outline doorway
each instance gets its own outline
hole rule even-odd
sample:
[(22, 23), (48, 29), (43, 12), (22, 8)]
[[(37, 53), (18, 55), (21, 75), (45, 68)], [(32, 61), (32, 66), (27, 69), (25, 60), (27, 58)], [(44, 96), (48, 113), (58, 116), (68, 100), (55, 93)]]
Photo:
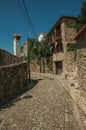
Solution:
[(62, 72), (63, 67), (62, 66), (62, 61), (59, 61), (55, 63), (56, 67), (56, 74), (61, 74)]

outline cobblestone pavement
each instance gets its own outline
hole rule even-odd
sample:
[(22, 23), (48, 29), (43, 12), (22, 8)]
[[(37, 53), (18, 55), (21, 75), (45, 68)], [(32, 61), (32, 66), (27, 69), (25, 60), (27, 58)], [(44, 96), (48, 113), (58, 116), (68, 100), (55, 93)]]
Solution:
[[(57, 79), (53, 78), (48, 78), (44, 77), (41, 75), (33, 75), (33, 78), (36, 80), (37, 84), (31, 89), (15, 99), (4, 105), (0, 110), (0, 130), (84, 130), (82, 122), (78, 121), (76, 117), (75, 116), (73, 109), (73, 104), (74, 104), (70, 97), (67, 93), (63, 88)], [(32, 87), (31, 85), (30, 87)]]

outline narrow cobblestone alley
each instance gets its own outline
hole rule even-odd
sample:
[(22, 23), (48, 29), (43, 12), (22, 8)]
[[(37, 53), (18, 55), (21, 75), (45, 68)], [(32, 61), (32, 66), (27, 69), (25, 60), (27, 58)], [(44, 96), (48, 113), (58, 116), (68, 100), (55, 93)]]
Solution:
[(70, 97), (60, 84), (57, 79), (52, 78), (48, 78), (38, 75), (33, 75), (33, 79), (37, 81), (34, 82), (37, 82), (35, 86), (31, 89), (15, 99), (8, 103), (3, 106), (2, 107), (0, 110), (0, 130), (84, 130), (82, 123), (82, 122), (77, 121), (77, 120), (75, 117), (73, 110), (73, 102)]

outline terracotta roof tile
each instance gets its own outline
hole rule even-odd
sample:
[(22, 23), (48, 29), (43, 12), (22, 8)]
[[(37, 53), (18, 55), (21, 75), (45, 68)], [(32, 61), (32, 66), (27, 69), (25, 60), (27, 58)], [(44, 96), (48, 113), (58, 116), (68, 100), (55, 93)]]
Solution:
[(21, 37), (21, 35), (19, 34), (14, 34), (14, 38), (17, 37)]

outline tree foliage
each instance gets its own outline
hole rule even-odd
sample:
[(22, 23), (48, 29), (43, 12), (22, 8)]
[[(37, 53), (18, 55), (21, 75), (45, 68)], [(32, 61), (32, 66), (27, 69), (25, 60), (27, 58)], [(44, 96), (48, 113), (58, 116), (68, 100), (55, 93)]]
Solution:
[(78, 31), (82, 28), (82, 27), (85, 23), (86, 25), (86, 2), (83, 2), (82, 5), (80, 15), (78, 15), (77, 21), (77, 25), (75, 27), (77, 32)]
[(31, 60), (35, 58), (35, 56), (36, 58), (38, 54), (37, 49), (36, 45), (37, 46), (36, 44), (36, 40), (32, 38), (29, 38), (28, 43), (28, 55), (23, 58), (26, 60)]
[(23, 58), (26, 60), (28, 60), (29, 57), (29, 61), (30, 60), (37, 58), (40, 59), (42, 57), (46, 57), (50, 56), (50, 48), (49, 44), (48, 37), (45, 37), (44, 40), (43, 40), (40, 42), (39, 43), (36, 39), (32, 39), (30, 38), (28, 42), (29, 46), (28, 51), (29, 51), (28, 55), (29, 53), (29, 56)]
[(47, 37), (45, 37), (43, 41), (42, 39), (42, 41), (38, 43), (38, 57), (46, 57), (50, 55), (50, 49), (49, 42)]

